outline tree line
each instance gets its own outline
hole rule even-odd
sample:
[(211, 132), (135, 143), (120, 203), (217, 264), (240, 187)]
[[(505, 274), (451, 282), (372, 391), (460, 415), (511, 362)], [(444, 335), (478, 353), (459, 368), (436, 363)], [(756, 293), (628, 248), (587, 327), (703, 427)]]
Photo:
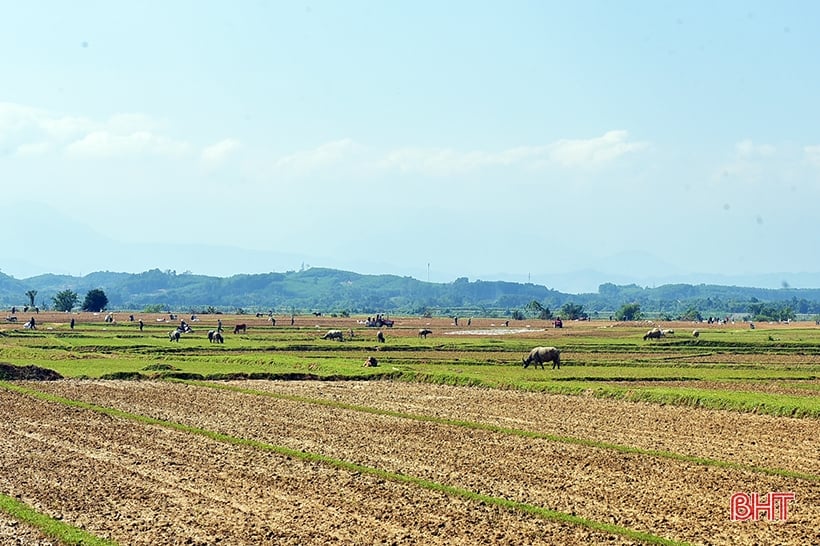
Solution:
[(602, 284), (596, 293), (567, 294), (542, 285), (460, 278), (450, 283), (433, 283), (392, 275), (367, 275), (322, 268), (311, 268), (303, 271), (232, 276), (223, 278), (156, 270), (137, 274), (98, 272), (81, 277), (47, 275), (19, 281), (0, 273), (0, 302), (12, 307), (24, 293), (32, 307), (38, 297), (40, 307), (64, 311), (77, 309), (81, 293), (85, 292), (80, 309), (96, 311), (114, 309), (153, 312), (174, 311), (211, 312), (274, 311), (278, 313), (313, 312), (348, 314), (386, 313), (420, 315), (535, 317), (548, 319), (559, 316), (565, 319), (606, 318), (621, 320), (652, 318), (695, 320), (732, 315), (743, 315), (755, 320), (789, 320), (798, 316), (820, 315), (820, 289), (772, 289), (680, 284), (648, 288), (635, 285)]

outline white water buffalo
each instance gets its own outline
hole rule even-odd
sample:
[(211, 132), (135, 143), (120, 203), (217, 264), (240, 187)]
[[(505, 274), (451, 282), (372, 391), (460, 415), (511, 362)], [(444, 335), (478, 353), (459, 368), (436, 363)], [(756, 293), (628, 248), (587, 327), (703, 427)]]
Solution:
[(426, 340), (427, 335), (434, 333), (431, 330), (427, 329), (420, 329), (418, 333), (418, 337), (421, 338), (425, 338)]
[(527, 368), (530, 364), (534, 364), (537, 368), (539, 364), (543, 370), (545, 362), (553, 362), (552, 369), (556, 368), (560, 369), (560, 351), (554, 347), (535, 347), (530, 352), (528, 356), (522, 359), (524, 368)]
[(329, 330), (321, 339), (334, 339), (340, 341), (344, 341), (344, 333), (340, 330)]

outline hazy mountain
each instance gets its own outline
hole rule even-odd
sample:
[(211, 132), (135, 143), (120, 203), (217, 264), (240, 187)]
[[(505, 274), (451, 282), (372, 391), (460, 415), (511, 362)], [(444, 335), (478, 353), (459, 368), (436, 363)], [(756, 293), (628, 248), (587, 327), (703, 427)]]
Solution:
[[(174, 227), (169, 227), (168, 242), (156, 244), (119, 242), (115, 237), (118, 232), (139, 229), (138, 223), (126, 221), (109, 222), (104, 214), (92, 222), (94, 228), (51, 210), (19, 205), (12, 209), (0, 207), (0, 212), (15, 229), (15, 235), (5, 238), (0, 264), (0, 272), (18, 280), (35, 278), (43, 274), (68, 275), (65, 282), (71, 284), (72, 279), (94, 271), (141, 272), (155, 270), (223, 277), (243, 274), (294, 271), (317, 266), (372, 275), (388, 274), (413, 277), (422, 281), (430, 280), (430, 271), (415, 267), (403, 267), (374, 258), (367, 261), (302, 254), (284, 253), (241, 248), (241, 240), (234, 246), (174, 242)], [(659, 259), (650, 252), (624, 252), (601, 258), (570, 270), (538, 271), (511, 273), (500, 270), (476, 274), (466, 271), (433, 271), (433, 282), (444, 283), (465, 277), (474, 280), (531, 283), (569, 294), (595, 294), (601, 284), (608, 283), (619, 285), (634, 284), (649, 288), (670, 284), (707, 284), (764, 288), (820, 288), (820, 272), (742, 274), (692, 272)], [(49, 237), (32, 239), (28, 227), (36, 222), (39, 231), (48, 233)]]

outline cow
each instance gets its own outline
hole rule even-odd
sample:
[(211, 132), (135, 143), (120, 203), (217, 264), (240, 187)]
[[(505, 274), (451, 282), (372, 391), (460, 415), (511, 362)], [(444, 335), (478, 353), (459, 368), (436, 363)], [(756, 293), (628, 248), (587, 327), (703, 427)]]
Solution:
[(219, 332), (215, 332), (213, 336), (213, 338), (212, 342), (221, 344), (224, 343), (224, 339), (222, 334)]
[(340, 341), (344, 341), (344, 333), (340, 330), (329, 330), (321, 339), (334, 339)]
[(656, 327), (651, 330), (650, 330), (643, 336), (643, 340), (652, 339), (660, 339), (664, 335), (663, 331)]
[(243, 323), (244, 324), (239, 324), (235, 325), (234, 332), (234, 334), (236, 334), (240, 331), (241, 331), (246, 334), (247, 329), (247, 325)]
[(382, 331), (380, 329), (377, 333), (377, 341), (380, 343), (385, 343), (385, 337)]
[(554, 347), (536, 347), (532, 349), (527, 357), (522, 358), (524, 368), (527, 368), (530, 364), (534, 364), (536, 368), (540, 364), (541, 368), (544, 369), (544, 363), (549, 362), (553, 362), (552, 369), (556, 368), (560, 369), (560, 351)]
[(427, 335), (434, 333), (430, 330), (425, 328), (426, 329), (420, 329), (418, 332), (418, 337), (421, 338), (425, 338), (426, 340)]
[(174, 331), (169, 332), (169, 341), (174, 341), (179, 342), (180, 337), (182, 332), (178, 329), (172, 330)]

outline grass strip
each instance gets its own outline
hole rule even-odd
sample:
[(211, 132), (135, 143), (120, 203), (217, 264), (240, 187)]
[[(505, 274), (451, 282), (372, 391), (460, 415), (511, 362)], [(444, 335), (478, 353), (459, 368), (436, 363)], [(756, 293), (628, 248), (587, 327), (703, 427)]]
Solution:
[(249, 447), (309, 462), (316, 462), (351, 472), (356, 472), (403, 484), (408, 484), (467, 500), (533, 515), (548, 520), (580, 526), (593, 530), (617, 535), (649, 544), (668, 546), (689, 546), (689, 543), (677, 541), (626, 527), (599, 521), (543, 507), (484, 494), (409, 475), (387, 471), (319, 454), (266, 443), (251, 439), (237, 437), (172, 421), (163, 420), (54, 395), (34, 389), (0, 381), (0, 387), (41, 400), (60, 404), (148, 425), (159, 426), (182, 432), (206, 437), (212, 440), (233, 445)]
[(188, 381), (174, 380), (190, 385), (231, 391), (246, 394), (262, 396), (302, 403), (306, 403), (376, 415), (400, 418), (449, 426), (454, 426), (497, 433), (526, 438), (537, 439), (616, 451), (620, 453), (649, 456), (713, 467), (750, 472), (820, 483), (820, 475), (797, 472), (789, 470), (750, 465), (717, 459), (692, 456), (664, 450), (655, 450), (595, 440), (537, 432), (472, 421), (401, 412), (328, 400), (251, 389), (230, 385), (199, 381)]
[(21, 501), (0, 493), (0, 509), (17, 520), (31, 525), (46, 535), (57, 540), (62, 544), (72, 546), (117, 546), (116, 542), (98, 537), (83, 530), (53, 518), (37, 511)]
[(507, 388), (525, 391), (576, 396), (580, 395), (627, 401), (731, 411), (769, 415), (778, 417), (811, 418), (820, 418), (820, 398), (812, 396), (779, 395), (757, 392), (732, 392), (686, 387), (664, 388), (659, 387), (606, 385), (606, 381), (646, 381), (647, 378), (604, 377), (595, 379), (570, 377), (558, 379), (548, 378), (540, 382), (526, 381), (510, 382), (480, 378), (415, 372), (404, 372), (394, 380), (461, 386), (475, 386), (491, 388)]

